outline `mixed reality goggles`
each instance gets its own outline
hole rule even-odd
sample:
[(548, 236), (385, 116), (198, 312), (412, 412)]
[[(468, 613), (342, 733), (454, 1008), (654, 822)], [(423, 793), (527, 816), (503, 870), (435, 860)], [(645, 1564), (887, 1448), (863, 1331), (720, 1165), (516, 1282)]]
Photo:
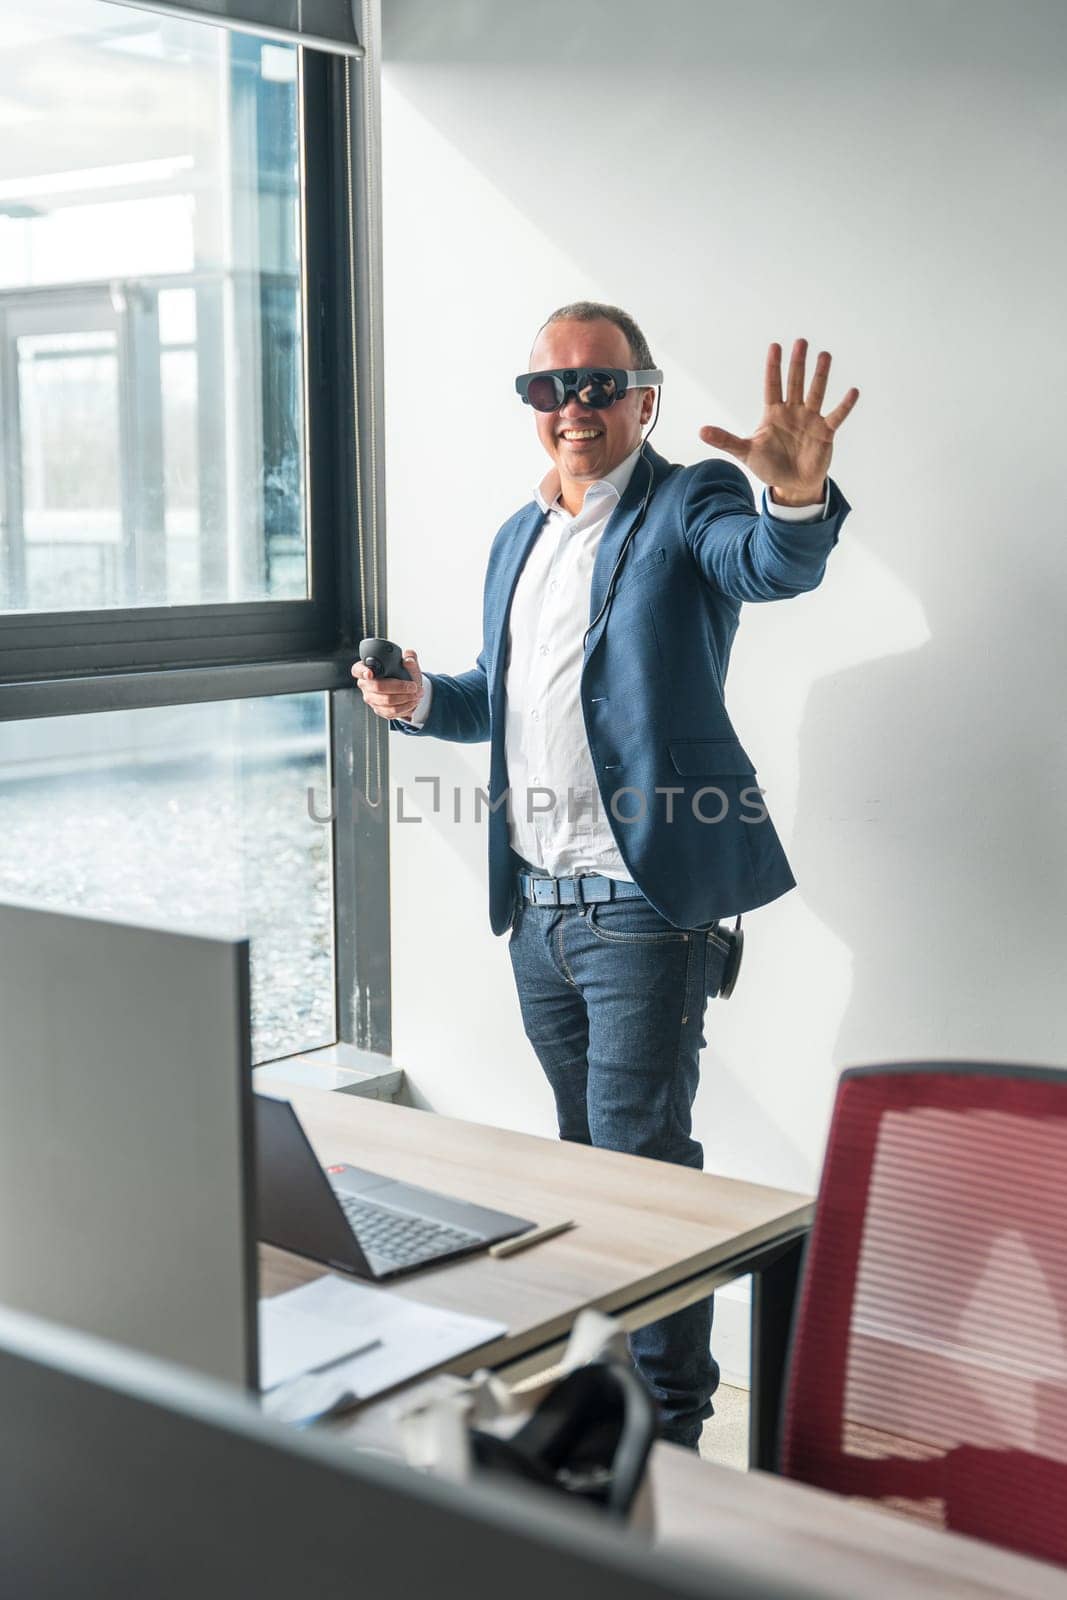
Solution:
[(584, 369), (556, 369), (523, 374), (515, 379), (516, 390), (524, 402), (543, 412), (552, 412), (563, 406), (569, 397), (574, 396), (580, 404), (596, 409), (608, 409), (629, 389), (662, 385), (664, 375), (660, 369), (632, 370), (601, 368)]

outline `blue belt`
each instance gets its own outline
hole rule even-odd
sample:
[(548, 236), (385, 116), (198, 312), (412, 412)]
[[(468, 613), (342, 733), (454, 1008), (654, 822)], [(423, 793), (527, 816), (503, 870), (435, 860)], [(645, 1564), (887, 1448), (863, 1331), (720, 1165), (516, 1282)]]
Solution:
[(526, 902), (539, 906), (582, 905), (624, 898), (644, 898), (641, 890), (633, 882), (616, 880), (597, 874), (556, 878), (519, 872), (516, 879), (520, 893)]

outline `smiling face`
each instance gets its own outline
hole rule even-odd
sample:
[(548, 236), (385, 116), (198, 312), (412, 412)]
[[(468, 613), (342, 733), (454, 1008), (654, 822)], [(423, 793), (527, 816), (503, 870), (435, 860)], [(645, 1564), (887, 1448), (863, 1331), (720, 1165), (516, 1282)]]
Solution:
[[(599, 410), (582, 404), (575, 396), (569, 396), (562, 409), (550, 413), (534, 412), (539, 439), (559, 471), (564, 503), (573, 513), (583, 502), (585, 486), (604, 477), (624, 460), (640, 443), (642, 426), (651, 418), (655, 391), (651, 389), (630, 389), (608, 409)], [(530, 356), (530, 371), (590, 367), (633, 369), (634, 361), (626, 336), (616, 324), (603, 318), (588, 322), (569, 320), (552, 323), (541, 329)]]

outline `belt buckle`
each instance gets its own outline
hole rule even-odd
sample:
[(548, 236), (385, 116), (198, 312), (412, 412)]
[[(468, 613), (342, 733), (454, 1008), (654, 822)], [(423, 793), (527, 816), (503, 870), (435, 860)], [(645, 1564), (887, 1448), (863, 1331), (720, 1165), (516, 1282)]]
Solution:
[[(536, 905), (559, 906), (559, 887), (557, 881), (553, 878), (534, 878), (532, 882), (533, 886), (533, 900)], [(543, 888), (546, 892), (542, 893)]]

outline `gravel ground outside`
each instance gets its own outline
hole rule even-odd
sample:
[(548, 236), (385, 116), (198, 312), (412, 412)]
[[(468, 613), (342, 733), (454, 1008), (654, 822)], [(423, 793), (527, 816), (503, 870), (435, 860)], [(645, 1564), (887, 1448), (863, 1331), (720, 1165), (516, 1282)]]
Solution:
[(307, 789), (313, 786), (320, 814), (327, 806), (326, 761), (302, 752), (296, 756), (258, 754), (255, 763), (231, 757), (100, 770), (4, 783), (0, 773), (0, 894), (48, 906), (207, 932), (245, 933), (251, 940), (252, 1060), (261, 1061), (334, 1041), (330, 829), (308, 817)]

